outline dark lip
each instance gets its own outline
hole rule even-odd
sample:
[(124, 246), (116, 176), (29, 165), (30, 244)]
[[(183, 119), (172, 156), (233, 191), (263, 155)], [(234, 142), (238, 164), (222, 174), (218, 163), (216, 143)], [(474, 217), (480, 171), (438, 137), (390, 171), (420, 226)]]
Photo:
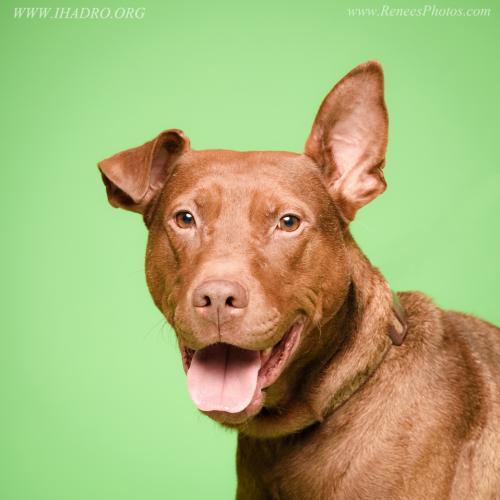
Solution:
[[(290, 327), (285, 332), (281, 339), (271, 348), (271, 352), (267, 356), (259, 372), (259, 379), (261, 379), (260, 389), (264, 389), (272, 385), (283, 371), (294, 351), (304, 327), (305, 322), (304, 318), (300, 317), (294, 321)], [(267, 350), (261, 351), (261, 359), (264, 357)]]
[[(257, 388), (256, 393), (253, 400), (247, 408), (240, 413), (230, 414), (218, 411), (208, 412), (203, 412), (217, 420), (236, 423), (240, 420), (244, 421), (250, 416), (249, 413), (255, 414), (262, 407), (263, 399), (261, 391), (274, 383), (279, 377), (284, 370), (295, 351), (306, 322), (306, 318), (299, 315), (287, 329), (279, 341), (272, 346), (260, 351), (263, 362), (258, 375)], [(187, 375), (195, 350), (188, 348), (179, 336), (178, 341), (182, 357), (183, 367)]]

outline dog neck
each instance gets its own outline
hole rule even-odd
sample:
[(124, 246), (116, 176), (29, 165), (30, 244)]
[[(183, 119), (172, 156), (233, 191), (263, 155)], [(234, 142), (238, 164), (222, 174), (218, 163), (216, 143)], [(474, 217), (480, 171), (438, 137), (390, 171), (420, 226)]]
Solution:
[(381, 363), (397, 337), (402, 339), (405, 332), (397, 331), (398, 319), (394, 311), (392, 293), (386, 281), (377, 269), (373, 267), (348, 232), (346, 240), (351, 271), (351, 286), (343, 305), (335, 316), (321, 328), (321, 336), (328, 339), (328, 343), (322, 351), (322, 359), (315, 358), (314, 364), (303, 367), (297, 378), (298, 382), (291, 392), (292, 396), (284, 404), (280, 404), (279, 410), (265, 409), (250, 421), (240, 430), (243, 434), (260, 438), (271, 438), (299, 432), (316, 423), (321, 422), (354, 394), (369, 378)]

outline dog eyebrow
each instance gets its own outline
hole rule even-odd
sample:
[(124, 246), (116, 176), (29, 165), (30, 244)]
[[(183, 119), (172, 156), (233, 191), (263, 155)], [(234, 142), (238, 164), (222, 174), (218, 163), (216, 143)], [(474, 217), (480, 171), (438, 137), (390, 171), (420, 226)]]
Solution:
[(211, 200), (209, 199), (213, 197), (210, 196), (210, 191), (205, 188), (200, 189), (202, 190), (197, 191), (193, 199), (193, 202), (197, 208), (202, 209), (202, 208), (207, 206), (207, 205)]
[(275, 204), (265, 209), (264, 213), (267, 219), (268, 218), (273, 218), (277, 216), (278, 215), (279, 207)]
[(201, 186), (182, 192), (176, 196), (169, 204), (174, 206), (186, 204), (192, 204), (196, 206), (196, 208), (202, 209), (211, 203), (215, 199), (219, 198), (212, 195), (215, 193), (220, 195), (220, 187), (215, 184), (208, 186)]
[(276, 197), (267, 200), (263, 203), (259, 203), (254, 199), (253, 207), (260, 205), (263, 214), (267, 219), (272, 218), (276, 218), (280, 215), (284, 215), (286, 213), (292, 213), (313, 220), (313, 215), (309, 209), (294, 196), (288, 199), (284, 198), (280, 200)]

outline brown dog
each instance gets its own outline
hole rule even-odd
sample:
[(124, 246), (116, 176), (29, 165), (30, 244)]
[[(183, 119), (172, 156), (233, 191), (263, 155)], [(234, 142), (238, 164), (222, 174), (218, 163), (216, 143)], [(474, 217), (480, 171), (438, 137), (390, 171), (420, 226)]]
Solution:
[(111, 205), (142, 213), (149, 232), (146, 259), (147, 282), (154, 301), (176, 332), (191, 397), (198, 408), (216, 421), (239, 430), (237, 459), (239, 499), (500, 499), (500, 333), (497, 328), (472, 316), (440, 310), (421, 293), (400, 293), (399, 301), (353, 240), (348, 227), (357, 210), (383, 192), (386, 186), (382, 170), (387, 141), (388, 120), (383, 95), (383, 74), (378, 62), (368, 62), (354, 69), (336, 85), (323, 102), (314, 123), (303, 155), (281, 152), (193, 151), (181, 130), (167, 130), (145, 145), (121, 152), (99, 163)]

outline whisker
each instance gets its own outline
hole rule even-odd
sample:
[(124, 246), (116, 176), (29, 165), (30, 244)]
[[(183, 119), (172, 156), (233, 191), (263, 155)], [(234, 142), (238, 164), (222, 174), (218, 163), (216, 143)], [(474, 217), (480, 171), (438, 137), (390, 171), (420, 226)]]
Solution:
[(162, 327), (166, 322), (164, 318), (162, 316), (158, 321), (154, 323), (154, 324), (143, 336), (143, 341), (146, 341), (152, 332), (163, 322)]
[(170, 344), (168, 345), (176, 344), (176, 336), (170, 334), (172, 333), (167, 330), (171, 327), (170, 326), (166, 320), (164, 319), (159, 333), (160, 333), (161, 338), (168, 343)]

